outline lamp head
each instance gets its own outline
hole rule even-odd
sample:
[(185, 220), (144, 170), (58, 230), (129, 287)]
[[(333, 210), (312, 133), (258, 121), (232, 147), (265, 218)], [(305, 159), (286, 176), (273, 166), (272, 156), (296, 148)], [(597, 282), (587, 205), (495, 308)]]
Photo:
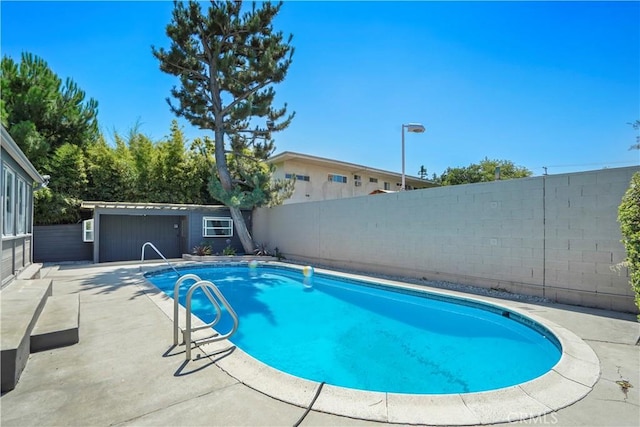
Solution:
[(41, 175), (42, 179), (43, 177), (43, 182), (36, 186), (34, 189), (37, 190), (44, 188), (46, 188), (49, 184), (51, 177), (50, 175)]
[(417, 123), (410, 123), (406, 125), (402, 125), (408, 130), (406, 131), (416, 133), (421, 133), (425, 132), (426, 128), (421, 124)]

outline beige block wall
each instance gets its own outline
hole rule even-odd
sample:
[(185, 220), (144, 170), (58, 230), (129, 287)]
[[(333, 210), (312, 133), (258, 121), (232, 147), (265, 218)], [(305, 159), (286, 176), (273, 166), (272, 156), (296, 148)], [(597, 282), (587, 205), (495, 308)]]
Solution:
[(547, 296), (561, 300), (568, 298), (577, 304), (629, 311), (633, 310), (633, 295), (629, 282), (628, 269), (615, 270), (614, 266), (624, 260), (625, 254), (617, 216), (617, 209), (633, 175), (640, 168), (620, 168), (546, 177), (547, 189), (545, 200), (547, 217), (546, 238), (546, 278)]
[(289, 258), (371, 272), (457, 282), (504, 289), (514, 292), (548, 297), (557, 301), (624, 311), (635, 311), (627, 270), (612, 271), (611, 267), (625, 258), (617, 219), (617, 209), (633, 173), (640, 168), (633, 167), (410, 191), (315, 202), (298, 203), (259, 209), (255, 212), (253, 233), (256, 241), (267, 243), (270, 248), (276, 247)]

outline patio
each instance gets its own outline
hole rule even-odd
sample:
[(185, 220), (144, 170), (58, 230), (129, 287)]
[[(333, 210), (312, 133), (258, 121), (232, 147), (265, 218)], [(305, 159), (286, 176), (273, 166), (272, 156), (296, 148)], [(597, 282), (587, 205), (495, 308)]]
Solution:
[[(170, 426), (215, 425), (295, 425), (303, 418), (300, 425), (377, 425), (381, 423), (311, 411), (304, 416), (307, 409), (274, 399), (247, 386), (221, 369), (216, 362), (225, 356), (204, 357), (185, 364), (183, 352), (171, 351), (171, 321), (145, 290), (138, 264), (53, 265), (42, 270), (43, 277), (54, 279), (53, 295), (80, 294), (80, 343), (68, 347), (32, 354), (15, 389), (0, 398), (2, 426), (52, 425), (165, 425)], [(640, 328), (634, 315), (558, 304), (536, 304), (493, 299), (498, 303), (511, 305), (545, 318), (571, 330), (591, 346), (600, 360), (601, 375), (592, 392), (575, 404), (537, 419), (522, 420), (520, 424), (551, 424), (561, 426), (636, 425), (640, 416), (639, 394), (640, 348), (637, 344)], [(625, 390), (616, 381), (628, 380), (633, 387)], [(307, 393), (307, 402), (313, 401), (313, 393)], [(152, 266), (146, 263), (143, 269), (148, 270)]]

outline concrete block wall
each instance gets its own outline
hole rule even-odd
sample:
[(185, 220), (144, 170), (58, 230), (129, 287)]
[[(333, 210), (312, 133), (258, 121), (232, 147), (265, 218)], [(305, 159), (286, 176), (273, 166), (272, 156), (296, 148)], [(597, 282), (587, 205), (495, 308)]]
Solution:
[(255, 212), (253, 231), (255, 241), (267, 243), (270, 248), (277, 247), (287, 257), (319, 264), (351, 268), (370, 272), (458, 282), (547, 297), (562, 302), (625, 311), (635, 311), (627, 270), (613, 271), (611, 267), (625, 258), (617, 218), (617, 209), (633, 173), (640, 168), (632, 167), (588, 172), (436, 188), (325, 201), (300, 203), (259, 209)]
[(634, 172), (640, 168), (620, 168), (545, 177), (546, 183), (545, 203), (546, 217), (545, 237), (546, 253), (545, 283), (547, 296), (554, 299), (569, 300), (577, 304), (633, 312), (633, 295), (629, 282), (629, 273), (626, 268), (616, 269), (616, 265), (623, 261), (626, 255), (621, 240), (620, 226), (617, 221), (618, 207)]

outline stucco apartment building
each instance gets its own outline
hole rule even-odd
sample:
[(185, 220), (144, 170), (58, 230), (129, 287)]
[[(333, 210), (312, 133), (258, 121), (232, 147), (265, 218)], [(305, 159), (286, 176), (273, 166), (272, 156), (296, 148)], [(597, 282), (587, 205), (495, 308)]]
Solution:
[[(369, 167), (357, 164), (334, 160), (295, 152), (285, 151), (270, 158), (268, 162), (275, 166), (274, 178), (281, 179), (296, 177), (295, 190), (291, 198), (287, 199), (284, 204), (345, 198), (387, 192), (399, 191), (401, 184), (401, 174)], [(428, 188), (438, 186), (430, 181), (411, 176), (405, 176), (407, 190)]]

